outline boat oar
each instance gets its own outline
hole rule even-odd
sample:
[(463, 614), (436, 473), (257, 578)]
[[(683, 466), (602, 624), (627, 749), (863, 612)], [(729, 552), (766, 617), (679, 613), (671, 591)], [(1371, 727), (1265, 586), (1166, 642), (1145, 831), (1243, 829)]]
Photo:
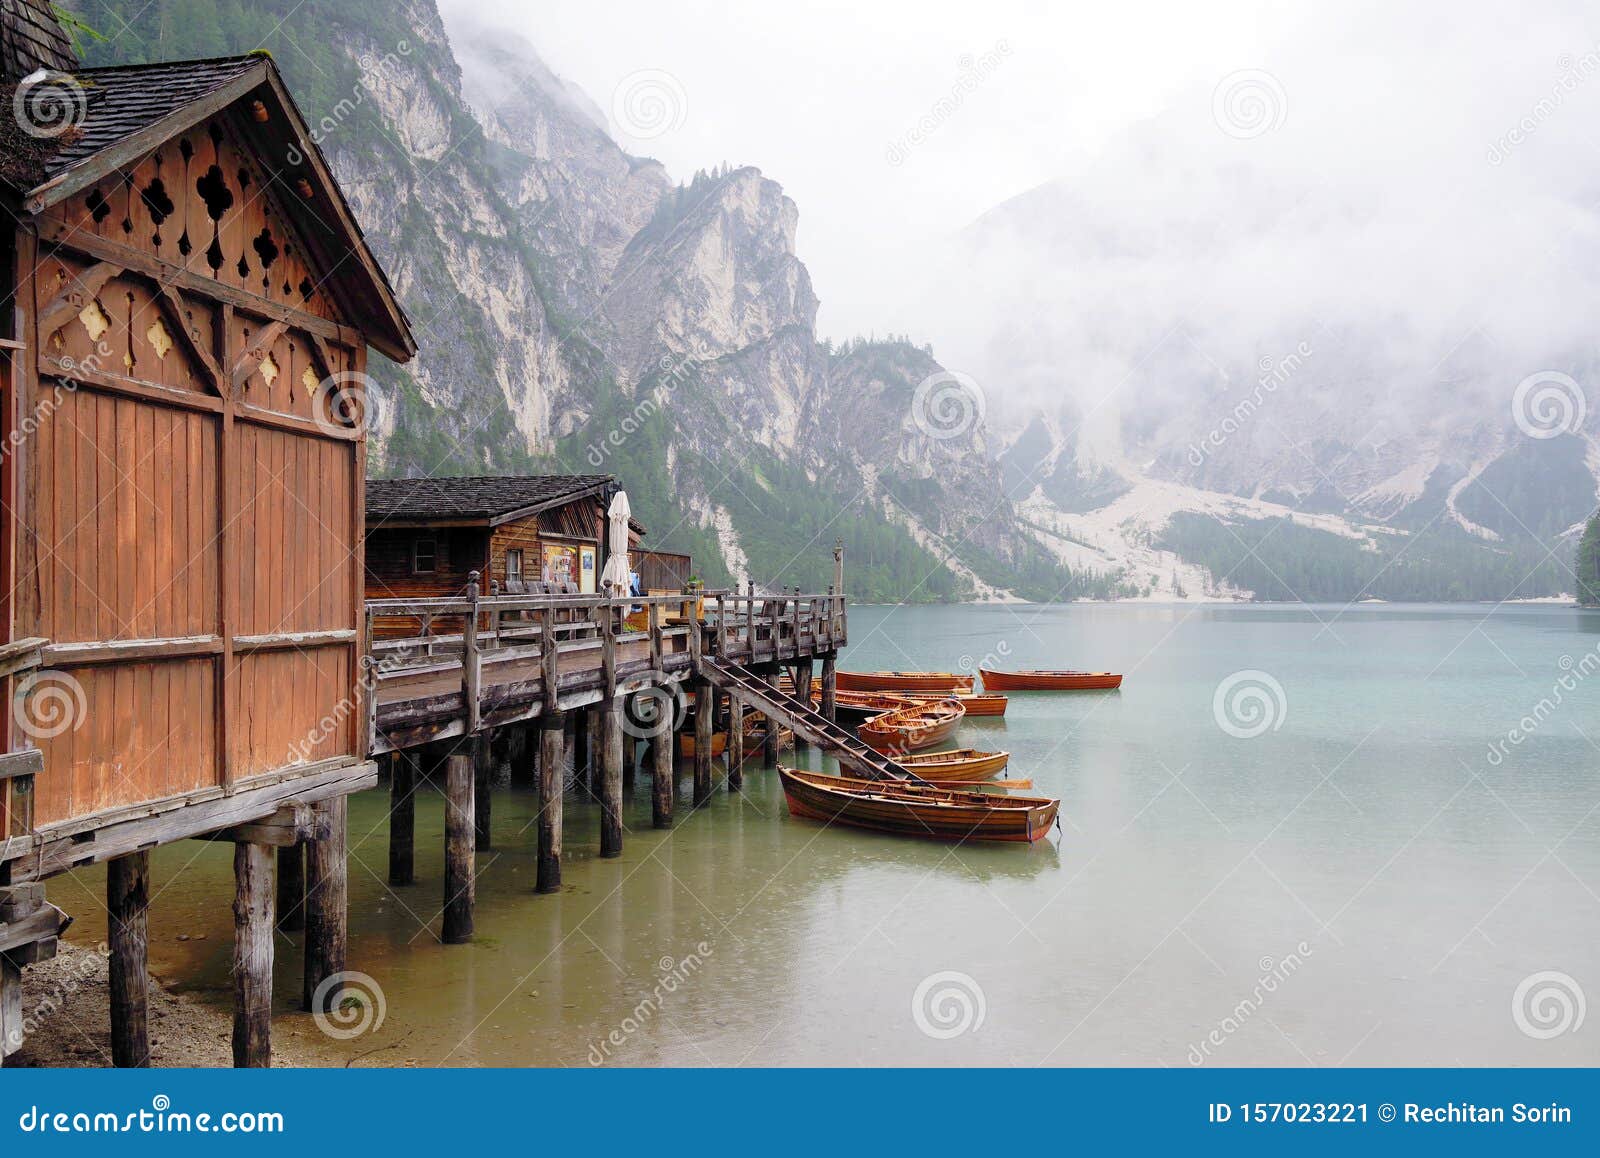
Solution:
[(1033, 780), (1029, 778), (1010, 778), (995, 780), (973, 781), (927, 780), (923, 783), (943, 789), (970, 791), (992, 788), (999, 788), (1021, 790), (1028, 790), (1034, 787)]

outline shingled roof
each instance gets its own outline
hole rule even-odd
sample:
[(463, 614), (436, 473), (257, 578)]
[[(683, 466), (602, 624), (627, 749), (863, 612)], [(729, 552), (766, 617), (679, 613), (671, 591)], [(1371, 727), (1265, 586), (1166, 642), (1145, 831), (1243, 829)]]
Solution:
[[(215, 59), (54, 71), (33, 83), (79, 106), (68, 127), (54, 136), (32, 136), (10, 116), (0, 118), (0, 185), (17, 191), (24, 211), (36, 214), (113, 174), (129, 171), (158, 147), (199, 122), (247, 98), (269, 109), (267, 117), (242, 118), (242, 131), (252, 136), (257, 156), (278, 159), (282, 169), (270, 177), (286, 182), (304, 182), (319, 195), (284, 198), (287, 211), (299, 226), (309, 249), (323, 250), (322, 265), (338, 272), (331, 282), (342, 291), (371, 344), (396, 361), (407, 361), (416, 351), (409, 325), (383, 270), (376, 261), (353, 214), (270, 56), (262, 52)], [(15, 82), (0, 84), (0, 105), (9, 109), (18, 94)], [(13, 0), (0, 0), (10, 24), (12, 12), (34, 12), (33, 6)]]
[(39, 70), (72, 71), (78, 65), (69, 40), (45, 0), (6, 0), (0, 7), (0, 81), (14, 82)]
[(591, 494), (601, 497), (617, 483), (611, 475), (544, 475), (540, 476), (498, 477), (424, 478), (369, 480), (366, 485), (366, 516), (369, 526), (384, 523), (446, 520), (458, 523), (481, 522), (491, 526), (567, 503)]

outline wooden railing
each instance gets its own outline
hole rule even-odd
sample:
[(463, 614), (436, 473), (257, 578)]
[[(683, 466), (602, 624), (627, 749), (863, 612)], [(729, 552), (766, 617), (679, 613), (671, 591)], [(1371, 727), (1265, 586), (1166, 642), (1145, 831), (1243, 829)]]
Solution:
[[(373, 752), (461, 734), (611, 699), (622, 683), (676, 682), (695, 674), (705, 653), (743, 664), (774, 662), (834, 651), (847, 641), (842, 595), (716, 591), (613, 599), (594, 595), (479, 596), (475, 574), (464, 598), (374, 600), (367, 603), (367, 637), (370, 642), (367, 707)], [(409, 623), (416, 634), (394, 636), (394, 624)], [(448, 624), (455, 629), (436, 633), (435, 624)]]

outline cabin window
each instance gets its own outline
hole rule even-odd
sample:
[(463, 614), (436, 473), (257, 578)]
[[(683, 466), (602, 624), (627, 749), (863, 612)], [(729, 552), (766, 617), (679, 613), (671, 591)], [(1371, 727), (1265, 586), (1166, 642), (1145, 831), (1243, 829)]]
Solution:
[(508, 549), (506, 553), (506, 576), (508, 583), (515, 583), (520, 584), (523, 578), (523, 549)]
[(420, 539), (413, 542), (413, 570), (415, 574), (431, 574), (435, 572), (437, 567), (437, 560), (436, 539)]

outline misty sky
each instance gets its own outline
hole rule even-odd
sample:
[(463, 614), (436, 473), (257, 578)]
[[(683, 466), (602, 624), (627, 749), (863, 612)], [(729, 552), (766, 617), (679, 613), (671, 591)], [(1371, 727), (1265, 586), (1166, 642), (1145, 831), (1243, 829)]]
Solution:
[[(721, 161), (756, 164), (800, 205), (800, 248), (823, 302), (823, 334), (900, 331), (934, 342), (945, 361), (980, 369), (995, 325), (962, 323), (996, 302), (1014, 316), (1016, 295), (1039, 299), (1050, 319), (1115, 298), (1123, 336), (1110, 361), (1134, 359), (1150, 334), (1183, 317), (1216, 332), (1220, 361), (1300, 322), (1276, 317), (1291, 300), (1334, 328), (1392, 312), (1420, 339), (1407, 358), (1425, 366), (1483, 323), (1488, 341), (1542, 349), (1592, 332), (1600, 175), (1600, 6), (1569, 3), (1402, 6), (1245, 4), (839, 3), (773, 4), (547, 1), (503, 16), (610, 115), (623, 147), (661, 159), (678, 179)], [(994, 207), (1050, 181), (1058, 199), (1035, 206), (1024, 235), (972, 277), (958, 235)], [(673, 106), (664, 132), (632, 137), (618, 95), (643, 72)], [(1055, 242), (1031, 237), (1058, 213), (1071, 217)]]

